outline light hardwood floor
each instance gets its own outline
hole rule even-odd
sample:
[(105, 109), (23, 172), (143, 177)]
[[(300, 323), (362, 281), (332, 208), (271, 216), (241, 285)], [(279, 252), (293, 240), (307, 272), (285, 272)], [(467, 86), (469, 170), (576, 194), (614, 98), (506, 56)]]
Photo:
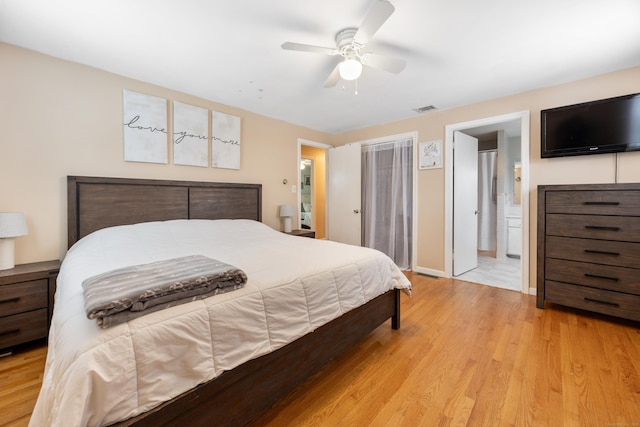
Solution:
[[(533, 297), (511, 291), (455, 280), (410, 275), (414, 289), (412, 298), (403, 296), (401, 330), (393, 331), (388, 323), (380, 327), (348, 352), (328, 365), (322, 372), (305, 382), (250, 426), (619, 426), (640, 425), (640, 325), (556, 307), (538, 311)], [(42, 345), (0, 360), (0, 425), (26, 426), (41, 380), (46, 348)]]

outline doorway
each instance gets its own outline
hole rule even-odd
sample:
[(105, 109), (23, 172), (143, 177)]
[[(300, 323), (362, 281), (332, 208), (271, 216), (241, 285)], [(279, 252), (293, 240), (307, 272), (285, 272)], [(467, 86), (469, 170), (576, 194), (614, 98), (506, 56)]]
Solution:
[[(497, 160), (496, 203), (497, 220), (495, 224), (496, 238), (495, 257), (491, 251), (480, 252), (477, 259), (478, 267), (456, 277), (461, 279), (530, 293), (529, 279), (528, 230), (529, 219), (528, 196), (529, 146), (529, 112), (525, 111), (506, 115), (446, 126), (445, 134), (446, 163), (445, 184), (445, 274), (449, 277), (453, 277), (454, 265), (454, 228), (453, 219), (455, 214), (454, 191), (455, 172), (453, 167), (454, 147), (454, 133), (460, 132), (482, 139), (489, 135), (497, 135), (496, 150), (498, 154)], [(505, 277), (516, 274), (518, 278), (505, 281)], [(519, 158), (512, 156), (513, 152), (519, 152)], [(516, 204), (516, 192), (521, 202)], [(487, 151), (487, 147), (480, 144), (482, 150)], [(518, 182), (515, 174), (520, 174)], [(511, 146), (517, 145), (517, 150)]]
[(302, 139), (298, 139), (298, 153), (297, 164), (299, 171), (298, 194), (298, 224), (297, 228), (302, 229), (307, 229), (315, 231), (316, 239), (326, 239), (326, 150), (331, 147), (330, 145)]
[(302, 153), (302, 159), (300, 163), (300, 178), (299, 182), (300, 196), (301, 201), (300, 206), (300, 229), (307, 230), (315, 230), (317, 233), (317, 227), (315, 223), (314, 207), (318, 209), (317, 203), (313, 203), (315, 194), (314, 187), (316, 186), (314, 172), (314, 160), (311, 158), (306, 158), (304, 153)]
[[(412, 172), (417, 169), (417, 131), (362, 141), (343, 145), (328, 150), (328, 179), (327, 183), (328, 201), (328, 236), (330, 240), (357, 245), (362, 244), (362, 225), (361, 210), (366, 207), (362, 202), (362, 192), (363, 188), (361, 184), (363, 177), (362, 160), (362, 146), (382, 146), (388, 143), (396, 143), (402, 141), (410, 141), (411, 160), (410, 175), (411, 185), (404, 187), (409, 190), (411, 200), (417, 200), (417, 174)], [(408, 269), (414, 270), (417, 257), (416, 231), (417, 227), (417, 203), (412, 203), (411, 210), (409, 217), (410, 225), (402, 232), (407, 234), (411, 254)]]
[(362, 245), (382, 252), (389, 256), (400, 269), (409, 270), (412, 266), (413, 207), (414, 203), (413, 191), (414, 179), (414, 138), (406, 138), (373, 144), (363, 144), (361, 153), (362, 223)]

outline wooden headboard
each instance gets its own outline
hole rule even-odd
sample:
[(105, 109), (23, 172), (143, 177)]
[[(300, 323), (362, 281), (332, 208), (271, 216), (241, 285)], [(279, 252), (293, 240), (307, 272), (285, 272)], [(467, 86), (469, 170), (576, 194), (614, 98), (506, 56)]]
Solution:
[(262, 184), (221, 183), (181, 181), (67, 176), (68, 200), (68, 247), (91, 232), (110, 226), (123, 225), (143, 222), (179, 219), (249, 219), (262, 221)]

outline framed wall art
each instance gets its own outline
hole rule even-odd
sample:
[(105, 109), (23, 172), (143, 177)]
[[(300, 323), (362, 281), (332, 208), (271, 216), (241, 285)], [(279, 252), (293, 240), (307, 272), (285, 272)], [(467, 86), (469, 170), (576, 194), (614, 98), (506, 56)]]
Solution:
[(241, 121), (239, 117), (234, 116), (220, 112), (212, 111), (212, 162), (211, 166), (215, 168), (240, 169), (240, 165), (241, 145), (240, 141)]
[(123, 125), (124, 161), (159, 163), (168, 164), (167, 104), (167, 99), (160, 98), (131, 91), (123, 90)]
[(442, 140), (436, 140), (432, 141), (426, 142), (421, 142), (419, 145), (419, 169), (433, 169), (442, 168)]
[(188, 165), (193, 166), (208, 167), (209, 139), (209, 117), (207, 109), (202, 108), (174, 101), (173, 104), (173, 163), (177, 165)]

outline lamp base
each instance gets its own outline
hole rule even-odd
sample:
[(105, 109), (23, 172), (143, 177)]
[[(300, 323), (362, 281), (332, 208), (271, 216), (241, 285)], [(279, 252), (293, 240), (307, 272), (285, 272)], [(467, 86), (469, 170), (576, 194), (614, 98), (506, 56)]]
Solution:
[(15, 267), (14, 248), (14, 238), (0, 238), (0, 270), (10, 269)]
[(292, 231), (292, 218), (290, 217), (285, 217), (284, 220), (284, 232), (289, 233)]

